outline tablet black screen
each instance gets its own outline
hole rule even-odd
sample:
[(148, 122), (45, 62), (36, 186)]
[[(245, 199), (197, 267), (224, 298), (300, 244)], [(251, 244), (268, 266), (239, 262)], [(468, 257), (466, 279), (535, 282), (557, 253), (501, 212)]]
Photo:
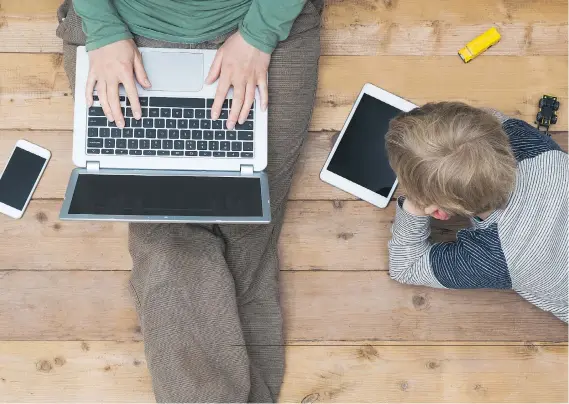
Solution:
[(402, 111), (369, 95), (364, 93), (343, 136), (328, 166), (328, 170), (382, 196), (387, 197), (395, 181), (396, 177), (389, 164), (385, 148), (385, 135), (388, 129), (389, 121)]

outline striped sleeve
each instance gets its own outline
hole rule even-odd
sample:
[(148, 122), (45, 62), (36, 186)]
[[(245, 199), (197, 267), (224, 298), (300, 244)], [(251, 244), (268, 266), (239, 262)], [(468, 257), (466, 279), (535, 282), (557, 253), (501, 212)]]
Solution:
[(399, 282), (409, 284), (461, 289), (468, 288), (498, 288), (502, 289), (511, 288), (511, 281), (505, 258), (501, 247), (496, 224), (491, 225), (483, 229), (474, 229), (462, 230), (458, 233), (456, 242), (449, 242), (433, 244), (429, 243), (430, 227), (429, 217), (419, 217), (411, 215), (402, 208), (401, 198), (397, 205), (396, 216), (392, 230), (393, 236), (389, 243), (390, 274), (391, 278)]

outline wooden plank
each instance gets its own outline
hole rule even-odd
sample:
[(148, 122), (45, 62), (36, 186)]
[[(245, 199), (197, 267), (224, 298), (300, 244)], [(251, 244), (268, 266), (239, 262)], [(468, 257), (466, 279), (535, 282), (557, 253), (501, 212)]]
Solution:
[[(378, 209), (364, 202), (318, 201), (310, 202), (290, 202), (287, 212), (280, 243), (282, 270), (387, 270), (387, 243), (394, 214), (393, 203), (388, 209)], [(0, 214), (0, 224), (3, 240), (0, 250), (0, 269), (39, 270), (129, 270), (132, 264), (127, 249), (127, 224), (117, 222), (88, 222), (58, 221), (61, 200), (32, 201), (23, 219), (16, 221)], [(467, 225), (465, 221), (438, 222), (434, 225), (433, 235), (437, 240), (452, 239), (456, 230)], [(359, 254), (360, 259), (353, 260), (353, 251)]]
[[(358, 272), (336, 271), (300, 271), (281, 273), (281, 292), (287, 341), (388, 341), (544, 341), (559, 342), (568, 341), (566, 324), (522, 299), (512, 291), (470, 290), (440, 290), (396, 284), (382, 271)], [(141, 336), (132, 302), (127, 289), (128, 271), (7, 271), (0, 274), (0, 340), (139, 340)]]
[[(451, 100), (465, 101), (479, 107), (492, 106), (511, 116), (534, 122), (538, 100), (545, 92), (558, 96), (563, 106), (567, 101), (567, 60), (566, 56), (512, 57), (498, 56), (480, 58), (465, 66), (457, 57), (430, 57), (394, 56), (383, 57), (322, 57), (318, 90), (311, 130), (338, 130), (343, 124), (358, 93), (365, 82), (371, 82), (419, 104), (430, 101)], [(63, 69), (61, 56), (54, 54), (12, 54), (0, 59), (0, 129), (72, 129), (72, 99)], [(568, 130), (567, 114), (561, 112), (555, 130)]]
[[(44, 199), (63, 198), (65, 193), (70, 173), (74, 166), (71, 160), (72, 150), (72, 133), (68, 131), (55, 132), (45, 131), (0, 131), (0, 162), (6, 162), (17, 140), (25, 139), (43, 146), (52, 152), (52, 157), (44, 175), (34, 195), (34, 199)], [(289, 200), (351, 200), (356, 199), (354, 196), (322, 182), (319, 178), (319, 174), (336, 139), (337, 132), (312, 132), (309, 136), (298, 163)], [(551, 137), (567, 152), (567, 132), (554, 132)]]
[[(393, 346), (371, 345), (345, 346), (289, 346), (286, 350), (287, 369), (280, 397), (280, 402), (556, 402), (567, 402), (567, 347), (529, 344), (510, 346)], [(153, 402), (154, 398), (141, 342), (124, 343), (95, 341), (73, 342), (55, 342), (2, 341), (0, 345), (0, 395), (8, 402)]]

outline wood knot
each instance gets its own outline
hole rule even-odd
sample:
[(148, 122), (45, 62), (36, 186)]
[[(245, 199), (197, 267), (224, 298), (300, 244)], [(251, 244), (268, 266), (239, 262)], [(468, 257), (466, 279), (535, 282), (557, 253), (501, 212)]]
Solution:
[(52, 227), (55, 231), (59, 231), (61, 228), (61, 224), (57, 223), (54, 223)]
[(427, 368), (432, 370), (436, 369), (440, 367), (440, 364), (438, 362), (434, 361), (428, 361), (426, 365)]
[(47, 214), (41, 211), (35, 215), (36, 220), (41, 223), (43, 223), (47, 221), (48, 219)]
[(372, 361), (378, 358), (379, 358), (379, 354), (376, 349), (372, 346), (371, 345), (367, 345), (357, 350), (357, 357), (360, 359), (365, 360)]
[(537, 353), (539, 350), (539, 348), (535, 345), (530, 342), (525, 342), (524, 345), (525, 351), (529, 353)]
[(397, 0), (383, 0), (384, 7), (388, 10), (392, 10), (392, 9), (396, 8), (397, 4)]
[(111, 366), (110, 365), (106, 365), (104, 368), (105, 373), (106, 372), (109, 372), (111, 370)]
[(54, 363), (55, 365), (60, 367), (64, 365), (65, 365), (66, 361), (64, 357), (59, 356), (55, 358), (54, 359)]
[(83, 341), (81, 344), (81, 347), (82, 351), (86, 351), (85, 352), (90, 350), (90, 348), (89, 344)]
[(400, 381), (399, 383), (399, 387), (401, 391), (407, 391), (409, 389), (409, 385), (407, 381)]
[(141, 365), (141, 361), (137, 360), (139, 359), (134, 359), (133, 364), (136, 368), (137, 367)]
[(52, 370), (52, 366), (50, 362), (46, 360), (41, 360), (37, 362), (36, 363), (36, 370), (40, 372), (47, 373), (48, 373)]
[(334, 209), (342, 209), (344, 205), (343, 201), (332, 201)]
[(427, 303), (427, 299), (423, 296), (419, 295), (414, 295), (412, 298), (412, 303), (415, 308), (415, 309), (420, 310), (424, 309)]
[(301, 402), (303, 404), (308, 404), (312, 403), (317, 402), (320, 396), (319, 393), (313, 393), (304, 397)]
[(354, 234), (349, 232), (342, 232), (337, 235), (338, 240), (339, 239), (348, 240), (354, 237)]

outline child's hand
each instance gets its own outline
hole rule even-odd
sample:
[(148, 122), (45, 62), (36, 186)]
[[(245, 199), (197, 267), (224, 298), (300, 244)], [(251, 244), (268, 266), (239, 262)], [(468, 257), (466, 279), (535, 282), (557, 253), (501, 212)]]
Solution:
[(419, 208), (408, 198), (407, 197), (404, 201), (403, 206), (402, 206), (404, 210), (412, 215), (417, 216), (427, 216), (427, 215), (424, 210)]

